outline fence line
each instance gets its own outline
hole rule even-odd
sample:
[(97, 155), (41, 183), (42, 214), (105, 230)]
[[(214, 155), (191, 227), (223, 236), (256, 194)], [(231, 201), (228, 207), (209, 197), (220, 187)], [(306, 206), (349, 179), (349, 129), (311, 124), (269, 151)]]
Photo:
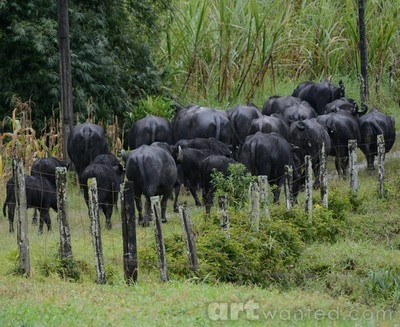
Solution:
[[(89, 187), (89, 212), (91, 224), (92, 238), (95, 255), (95, 262), (97, 277), (97, 282), (102, 284), (106, 282), (102, 246), (97, 193), (97, 184), (95, 178), (88, 181)], [(65, 257), (72, 257), (72, 251), (70, 243), (70, 232), (68, 226), (67, 195), (66, 168), (57, 169), (57, 188), (56, 192), (59, 209), (60, 233), (61, 237), (60, 254)], [(159, 265), (161, 280), (168, 281), (165, 247), (162, 235), (161, 214), (159, 197), (152, 197), (151, 206), (155, 215), (154, 223), (157, 248), (159, 255)], [(252, 203), (253, 222), (252, 227), (255, 231), (259, 231), (260, 217), (259, 208), (262, 203), (268, 203), (268, 190), (268, 186), (259, 187), (269, 182), (266, 176), (259, 176), (258, 181), (252, 185), (251, 190), (252, 198), (256, 199)], [(15, 176), (17, 213), (20, 209), (18, 221), (20, 226), (27, 225), (26, 208), (24, 220), (23, 213), (25, 191), (24, 178), (21, 160), (13, 160), (13, 171)], [(136, 244), (125, 245), (123, 250), (125, 275), (128, 283), (137, 281), (137, 249)], [(122, 188), (125, 195), (120, 197), (124, 201), (121, 216), (129, 214), (125, 223), (128, 224), (128, 220), (135, 225), (135, 220), (133, 204), (133, 185), (128, 183), (126, 189)], [(29, 243), (28, 238), (21, 241), (19, 236), (28, 234), (26, 230), (22, 229), (18, 236), (18, 243), (25, 246), (20, 248), (20, 256), (24, 251), (28, 256), (21, 256), (21, 269), (26, 275), (30, 275)], [(227, 197), (219, 197), (219, 203), (221, 219), (221, 226), (229, 238), (229, 215)], [(188, 248), (188, 253), (192, 253), (189, 257), (191, 269), (196, 272), (198, 265), (197, 258), (195, 254), (195, 240), (192, 231), (192, 237), (188, 231), (187, 236), (187, 243), (192, 243)], [(384, 157), (384, 140), (380, 137), (378, 161), (380, 169), (379, 178), (379, 188), (383, 193)], [(307, 188), (307, 199), (312, 199), (311, 191), (312, 187), (312, 158), (308, 155), (305, 160)], [(290, 167), (286, 167), (287, 187), (285, 181), (285, 189), (287, 189), (286, 201), (289, 210), (293, 205), (293, 196), (290, 191), (292, 187)], [(187, 219), (183, 224), (184, 230), (191, 224), (187, 213), (182, 215), (182, 219)], [(350, 151), (350, 156), (353, 168), (357, 173), (356, 158)], [(125, 240), (129, 241), (136, 237), (126, 231)], [(357, 146), (355, 142), (349, 142), (349, 149), (355, 151)], [(306, 201), (306, 211), (312, 209), (312, 202)], [(323, 157), (323, 145), (318, 153)], [(321, 174), (321, 179), (326, 173), (325, 169)], [(321, 159), (321, 166), (327, 165)], [(132, 193), (125, 193), (128, 189)], [(185, 205), (185, 210), (181, 209), (182, 214), (186, 209)], [(354, 181), (351, 187), (353, 191)], [(264, 195), (260, 195), (261, 189)], [(321, 192), (321, 201), (323, 197)]]

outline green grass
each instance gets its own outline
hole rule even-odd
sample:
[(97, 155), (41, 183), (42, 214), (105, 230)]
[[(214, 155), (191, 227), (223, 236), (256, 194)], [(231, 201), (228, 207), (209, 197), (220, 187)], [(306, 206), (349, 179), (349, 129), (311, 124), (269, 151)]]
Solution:
[[(398, 233), (400, 226), (398, 222), (400, 181), (397, 176), (398, 159), (392, 159), (386, 163), (387, 183), (387, 198), (378, 199), (376, 193), (376, 173), (372, 176), (363, 171), (360, 172), (360, 188), (357, 201), (346, 212), (345, 227), (337, 241), (332, 243), (308, 242), (297, 261), (283, 278), (287, 281), (283, 284), (272, 284), (264, 289), (255, 285), (241, 286), (195, 278), (184, 279), (176, 277), (165, 283), (161, 283), (155, 261), (151, 270), (143, 269), (143, 257), (139, 257), (139, 277), (137, 285), (127, 286), (124, 281), (123, 272), (121, 226), (118, 211), (113, 214), (113, 228), (110, 232), (104, 229), (104, 220), (102, 215), (103, 247), (107, 279), (107, 285), (97, 285), (87, 211), (83, 198), (78, 189), (71, 184), (70, 191), (69, 213), (71, 227), (72, 249), (80, 276), (77, 282), (62, 278), (57, 272), (56, 255), (59, 241), (57, 221), (52, 211), (54, 232), (37, 235), (37, 226), (30, 225), (31, 277), (19, 277), (15, 272), (18, 261), (16, 237), (8, 234), (8, 223), (6, 219), (0, 219), (0, 321), (2, 326), (72, 326), (127, 325), (154, 326), (199, 325), (224, 325), (224, 321), (212, 321), (219, 317), (228, 319), (230, 325), (240, 326), (250, 322), (251, 311), (239, 313), (238, 318), (230, 311), (225, 315), (225, 309), (254, 302), (257, 307), (255, 325), (287, 325), (289, 317), (291, 325), (301, 326), (320, 325), (332, 326), (375, 325), (390, 325), (399, 319), (398, 306), (400, 295), (398, 284), (400, 277), (400, 240)], [(154, 246), (154, 228), (139, 228), (138, 233), (139, 254), (144, 257), (143, 248)], [(181, 226), (178, 215), (170, 212), (168, 224), (163, 225), (166, 237), (181, 233)], [(348, 182), (333, 178), (330, 182), (330, 188), (346, 196), (349, 187)], [(202, 218), (202, 210), (194, 208), (191, 197), (184, 195), (183, 199), (189, 202), (190, 213), (194, 222)], [(299, 206), (303, 206), (304, 198), (300, 195)], [(313, 195), (317, 201), (319, 194)]]

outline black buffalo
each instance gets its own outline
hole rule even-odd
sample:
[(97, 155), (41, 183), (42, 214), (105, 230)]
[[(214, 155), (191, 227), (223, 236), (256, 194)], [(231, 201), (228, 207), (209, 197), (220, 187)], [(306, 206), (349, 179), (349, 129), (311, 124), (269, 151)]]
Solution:
[(358, 145), (360, 144), (361, 138), (359, 126), (357, 120), (357, 118), (345, 111), (341, 110), (337, 112), (319, 116), (317, 117), (317, 121), (324, 126), (331, 139), (331, 150), (330, 155), (335, 156), (335, 165), (339, 176), (343, 177), (347, 176), (349, 163), (348, 144), (348, 140), (356, 140)]
[(102, 164), (106, 165), (114, 170), (115, 174), (116, 174), (118, 183), (121, 184), (123, 183), (125, 175), (125, 171), (123, 165), (122, 165), (114, 154), (109, 153), (107, 154), (100, 154), (97, 156), (95, 158), (92, 162), (94, 164)]
[(282, 115), (289, 125), (293, 122), (295, 121), (299, 121), (307, 119), (311, 119), (317, 117), (318, 115), (308, 102), (304, 101), (303, 101), (298, 104), (293, 106), (288, 107), (283, 111)]
[(179, 194), (181, 184), (188, 188), (195, 201), (196, 206), (201, 206), (201, 203), (197, 195), (197, 190), (201, 184), (200, 165), (201, 161), (210, 155), (215, 154), (211, 149), (205, 149), (181, 148), (179, 155), (174, 155), (174, 158), (176, 158), (178, 173), (178, 178), (177, 180), (178, 184), (175, 188), (174, 210), (177, 211)]
[(377, 135), (382, 134), (384, 138), (385, 142), (385, 153), (389, 152), (393, 146), (396, 138), (395, 121), (393, 116), (389, 116), (384, 114), (380, 112), (376, 109), (374, 109), (367, 114), (358, 119), (359, 124), (361, 136), (361, 143), (359, 147), (366, 157), (367, 161), (367, 169), (372, 170), (374, 169), (374, 159), (377, 154)]
[(96, 178), (98, 199), (99, 206), (102, 210), (106, 219), (106, 228), (111, 229), (112, 227), (111, 218), (113, 210), (113, 206), (117, 204), (118, 196), (121, 180), (116, 171), (113, 167), (103, 163), (92, 163), (86, 167), (80, 176), (79, 182), (83, 190), (86, 203), (89, 208), (88, 180), (92, 178)]
[(298, 172), (299, 163), (293, 152), (293, 148), (280, 134), (274, 133), (265, 134), (258, 131), (256, 134), (248, 136), (241, 150), (238, 161), (244, 164), (251, 174), (258, 176), (259, 175), (267, 175), (270, 185), (277, 185), (278, 187), (273, 190), (274, 198), (274, 202), (278, 202), (281, 189), (284, 181), (285, 165), (292, 166), (293, 170), (293, 181), (294, 179), (293, 190), (295, 197), (300, 189), (300, 176)]
[[(43, 226), (45, 223), (49, 232), (51, 229), (51, 220), (49, 210), (51, 208), (57, 211), (57, 198), (55, 189), (46, 178), (42, 178), (39, 176), (33, 176), (25, 175), (26, 203), (28, 208), (34, 208), (38, 209), (40, 213), (39, 226), (39, 233), (43, 233)], [(16, 203), (14, 182), (13, 178), (8, 180), (6, 187), (6, 199), (3, 206), (3, 213), (6, 217), (6, 208), (8, 207), (9, 230), (10, 234), (14, 232), (14, 226), (13, 226)]]
[(206, 158), (200, 162), (200, 167), (201, 185), (203, 197), (203, 202), (206, 210), (206, 214), (210, 213), (213, 203), (213, 199), (215, 191), (215, 187), (213, 183), (212, 176), (213, 172), (217, 171), (221, 172), (224, 176), (227, 176), (229, 172), (228, 170), (229, 164), (233, 164), (237, 163), (234, 159), (219, 155), (211, 155)]
[(350, 114), (356, 117), (360, 117), (366, 113), (368, 109), (367, 105), (363, 105), (361, 111), (356, 101), (354, 99), (348, 98), (341, 98), (333, 101), (325, 105), (325, 113), (327, 114), (332, 112), (345, 111)]
[(204, 138), (208, 138), (212, 137), (226, 144), (231, 144), (233, 136), (231, 126), (226, 111), (219, 110), (211, 108), (196, 106), (189, 106), (180, 110), (174, 118), (171, 124), (173, 139), (174, 144), (181, 139), (192, 139), (197, 137)]
[(227, 114), (230, 121), (234, 138), (232, 142), (233, 146), (238, 146), (243, 143), (247, 136), (247, 132), (253, 119), (262, 118), (262, 113), (254, 106), (250, 105), (244, 106), (246, 105), (238, 105), (231, 109), (227, 110)]
[(134, 123), (129, 132), (128, 139), (128, 145), (130, 149), (135, 149), (144, 144), (150, 145), (155, 142), (162, 142), (171, 143), (171, 133), (170, 122), (166, 118), (149, 115)]
[(289, 127), (285, 120), (283, 119), (282, 115), (274, 114), (270, 116), (263, 115), (262, 118), (254, 119), (251, 123), (247, 133), (248, 135), (252, 135), (258, 132), (266, 133), (270, 133), (275, 132), (281, 134), (287, 141), (289, 138)]
[(268, 98), (263, 107), (262, 112), (263, 115), (282, 114), (286, 108), (300, 104), (302, 100), (300, 98), (293, 96), (272, 96)]
[(68, 154), (79, 177), (83, 171), (94, 159), (97, 155), (102, 154), (109, 153), (108, 143), (107, 142), (104, 129), (100, 126), (89, 123), (75, 125), (72, 129), (68, 139)]
[(338, 86), (328, 81), (318, 82), (313, 83), (307, 82), (300, 84), (291, 95), (296, 96), (303, 100), (307, 101), (315, 110), (319, 115), (325, 114), (325, 105), (335, 100), (345, 96), (345, 91), (344, 86), (341, 81)]
[[(61, 167), (68, 168), (69, 166), (66, 162), (55, 157), (48, 157), (46, 158), (40, 158), (35, 160), (31, 168), (31, 176), (37, 176), (41, 178), (46, 178), (50, 183), (55, 190), (56, 188), (56, 168)], [(37, 209), (35, 209), (34, 214), (32, 221), (33, 223), (37, 223)]]
[[(330, 153), (331, 145), (330, 136), (323, 126), (314, 119), (298, 121), (291, 124), (290, 129), (290, 135), (289, 139), (290, 143), (298, 147), (296, 153), (303, 167), (305, 155), (310, 155), (315, 178), (314, 187), (317, 188), (320, 184), (319, 171), (320, 173), (320, 157), (319, 152), (321, 146), (324, 142), (326, 153)], [(302, 176), (304, 176), (303, 172)]]
[(182, 139), (176, 142), (174, 146), (180, 146), (183, 150), (183, 148), (204, 149), (210, 149), (213, 153), (229, 157), (233, 155), (230, 145), (222, 142), (214, 138), (194, 138), (192, 139)]
[[(134, 185), (135, 200), (137, 209), (139, 214), (139, 222), (145, 226), (149, 226), (150, 214), (150, 198), (157, 195), (162, 197), (161, 201), (162, 213), (162, 221), (166, 223), (166, 210), (167, 202), (173, 190), (177, 180), (177, 169), (175, 161), (171, 153), (162, 147), (157, 145), (143, 145), (136, 149), (124, 154), (126, 176), (129, 181), (133, 181)], [(146, 199), (145, 211), (145, 215), (142, 214), (142, 207), (141, 196), (143, 193)]]

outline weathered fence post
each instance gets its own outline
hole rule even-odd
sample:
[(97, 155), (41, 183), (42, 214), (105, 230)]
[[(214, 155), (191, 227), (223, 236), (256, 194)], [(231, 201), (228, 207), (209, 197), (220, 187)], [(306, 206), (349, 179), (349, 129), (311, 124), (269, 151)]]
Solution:
[(72, 254), (71, 237), (69, 224), (68, 220), (67, 201), (67, 169), (64, 167), (56, 167), (56, 178), (57, 198), (57, 202), (58, 210), (57, 217), (59, 222), (60, 240), (60, 254), (61, 260), (72, 258)]
[(251, 223), (253, 231), (257, 233), (259, 232), (260, 216), (260, 189), (258, 183), (259, 182), (252, 182), (250, 185), (250, 193), (251, 213), (252, 221)]
[(158, 257), (158, 262), (160, 273), (160, 277), (163, 282), (168, 281), (167, 266), (165, 246), (162, 230), (161, 216), (161, 212), (160, 197), (158, 196), (154, 196), (150, 198), (152, 211), (154, 212), (155, 218), (155, 235), (156, 245)]
[(20, 264), (20, 272), (26, 276), (30, 276), (30, 255), (29, 244), (28, 229), (27, 206), (26, 196), (25, 181), (24, 173), (23, 168), (23, 163), (21, 159), (14, 158), (12, 162), (14, 185), (16, 204), (17, 230), (17, 240), (19, 248)]
[(269, 191), (268, 176), (263, 175), (259, 175), (258, 177), (258, 181), (260, 190), (260, 200), (261, 208), (264, 208), (264, 212), (266, 217), (269, 218), (270, 216), (269, 207)]
[(348, 143), (349, 154), (350, 184), (351, 191), (354, 193), (357, 193), (358, 187), (358, 178), (357, 157), (356, 151), (357, 147), (357, 141), (355, 140), (349, 140)]
[(286, 202), (286, 206), (289, 211), (293, 206), (294, 201), (293, 200), (293, 169), (291, 166), (285, 165), (284, 170), (285, 168), (285, 175), (284, 186)]
[(309, 222), (312, 222), (312, 190), (313, 186), (312, 175), (313, 171), (312, 170), (312, 163), (311, 156), (306, 154), (305, 159), (305, 165), (306, 169), (305, 180), (305, 198), (306, 196), (305, 210), (308, 214), (308, 218)]
[(228, 209), (227, 196), (225, 195), (223, 196), (219, 196), (218, 199), (219, 209), (221, 217), (221, 227), (224, 231), (228, 231), (230, 226), (230, 219)]
[(126, 181), (121, 186), (120, 196), (121, 202), (122, 239), (123, 241), (123, 260), (125, 281), (129, 284), (136, 283), (138, 276), (138, 259), (137, 248), (136, 225), (136, 221), (134, 205), (133, 181)]
[(377, 142), (378, 162), (378, 191), (380, 196), (384, 196), (384, 169), (385, 149), (385, 143), (384, 136), (381, 134), (377, 136)]
[(321, 201), (322, 205), (324, 208), (328, 208), (328, 185), (326, 157), (326, 152), (325, 143), (320, 144), (320, 177), (319, 175), (320, 181), (320, 185)]
[(187, 205), (185, 202), (183, 205), (179, 205), (179, 212), (185, 237), (187, 248), (187, 252), (189, 261), (190, 269), (194, 272), (198, 270), (198, 262), (196, 246), (191, 221), (188, 212)]
[(100, 225), (99, 211), (98, 198), (97, 183), (95, 178), (91, 178), (86, 182), (88, 183), (89, 213), (91, 223), (90, 226), (94, 251), (94, 257), (98, 284), (103, 284), (106, 282), (104, 262), (102, 248), (101, 228)]

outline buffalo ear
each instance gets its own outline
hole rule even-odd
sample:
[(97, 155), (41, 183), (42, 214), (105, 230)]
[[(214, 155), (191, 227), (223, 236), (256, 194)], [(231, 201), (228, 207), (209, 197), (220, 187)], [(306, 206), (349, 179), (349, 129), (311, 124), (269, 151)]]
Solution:
[(290, 146), (291, 144), (292, 151), (293, 153), (298, 154), (300, 153), (301, 149), (300, 147), (295, 145), (291, 143)]
[(129, 152), (123, 149), (121, 151), (121, 156), (124, 161), (126, 161), (126, 160), (128, 156), (128, 154)]
[(183, 151), (181, 147), (182, 146), (178, 146), (178, 150), (177, 161), (182, 161), (183, 159)]

